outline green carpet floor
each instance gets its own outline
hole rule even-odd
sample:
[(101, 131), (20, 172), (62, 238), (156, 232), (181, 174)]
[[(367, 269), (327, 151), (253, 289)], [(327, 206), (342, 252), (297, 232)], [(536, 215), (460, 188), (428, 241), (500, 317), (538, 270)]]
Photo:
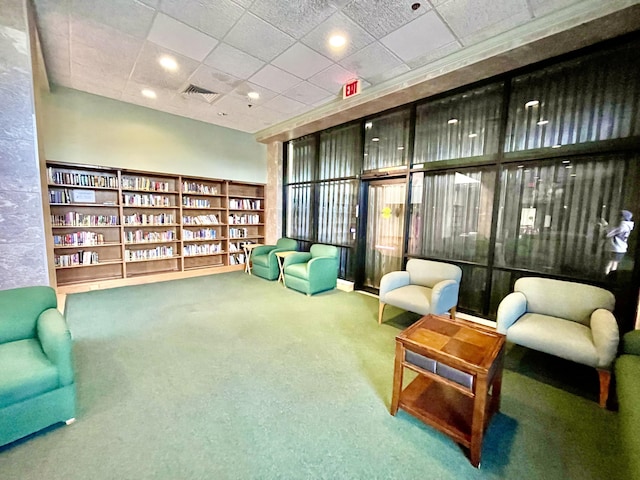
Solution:
[(66, 313), (74, 338), (79, 408), (75, 425), (53, 429), (0, 450), (0, 479), (395, 479), (616, 479), (619, 463), (617, 414), (597, 406), (597, 377), (575, 365), (513, 346), (507, 356), (501, 413), (494, 417), (484, 441), (481, 469), (473, 469), (460, 446), (401, 411), (396, 417), (389, 416), (395, 336), (418, 317), (389, 307), (384, 315), (390, 322), (377, 326), (377, 299), (361, 294), (336, 291), (309, 297), (255, 277), (238, 272), (184, 280), (71, 295), (67, 298)]

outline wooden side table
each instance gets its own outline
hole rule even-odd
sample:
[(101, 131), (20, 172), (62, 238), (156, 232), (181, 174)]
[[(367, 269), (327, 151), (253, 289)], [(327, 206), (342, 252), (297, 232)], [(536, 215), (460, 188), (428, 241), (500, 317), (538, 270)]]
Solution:
[(250, 275), (251, 275), (251, 267), (250, 260), (253, 249), (259, 246), (263, 246), (265, 244), (256, 243), (252, 243), (254, 244), (247, 244), (243, 245), (243, 249), (245, 254), (245, 267), (244, 271)]
[[(482, 440), (491, 418), (499, 409), (503, 366), (505, 336), (492, 329), (470, 322), (443, 316), (427, 315), (397, 336), (392, 400), (390, 412), (394, 416), (400, 408), (449, 436), (454, 440), (469, 449), (471, 463), (476, 467), (480, 466)], [(403, 375), (405, 367), (417, 373), (417, 377), (403, 390)]]
[(286, 287), (284, 276), (284, 259), (288, 256), (299, 252), (295, 251), (281, 251), (275, 253), (276, 257), (277, 257), (279, 269), (279, 273), (278, 282), (282, 281), (284, 287)]

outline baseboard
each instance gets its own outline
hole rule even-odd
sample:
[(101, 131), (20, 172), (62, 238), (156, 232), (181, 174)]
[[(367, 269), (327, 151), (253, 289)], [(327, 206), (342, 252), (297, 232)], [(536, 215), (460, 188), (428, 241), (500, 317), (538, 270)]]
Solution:
[(337, 279), (337, 289), (347, 292), (352, 292), (354, 289), (354, 283), (352, 282), (341, 279)]

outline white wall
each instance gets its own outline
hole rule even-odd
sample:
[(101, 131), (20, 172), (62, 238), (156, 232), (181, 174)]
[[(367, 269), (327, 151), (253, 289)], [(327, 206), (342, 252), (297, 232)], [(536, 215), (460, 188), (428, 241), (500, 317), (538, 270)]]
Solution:
[(253, 135), (233, 130), (66, 88), (53, 87), (51, 93), (43, 98), (43, 132), (45, 152), (48, 160), (63, 162), (106, 166), (263, 183), (267, 182), (267, 157), (266, 146), (255, 141)]

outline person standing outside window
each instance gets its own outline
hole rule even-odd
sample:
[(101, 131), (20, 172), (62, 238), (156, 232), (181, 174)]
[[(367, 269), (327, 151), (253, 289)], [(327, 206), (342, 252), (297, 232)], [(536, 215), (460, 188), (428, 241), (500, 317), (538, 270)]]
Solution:
[[(619, 226), (606, 230), (607, 249), (609, 253), (609, 260), (605, 269), (605, 275), (617, 270), (618, 266), (628, 249), (628, 239), (634, 227), (633, 216), (631, 212), (627, 210), (621, 210), (621, 216)], [(605, 227), (608, 225), (606, 221), (602, 220), (602, 226)]]

